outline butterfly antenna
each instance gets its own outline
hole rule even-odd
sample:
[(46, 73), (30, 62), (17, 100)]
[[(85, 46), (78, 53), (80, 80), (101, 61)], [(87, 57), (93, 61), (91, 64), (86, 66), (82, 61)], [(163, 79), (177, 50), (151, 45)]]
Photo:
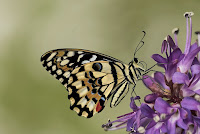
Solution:
[[(135, 56), (138, 50), (144, 45), (144, 42), (143, 40), (146, 34), (146, 32), (145, 31), (142, 31), (143, 32), (143, 36), (137, 46), (134, 53), (134, 58), (135, 58)], [(142, 43), (142, 44), (141, 43)], [(141, 44), (141, 45), (140, 44)]]

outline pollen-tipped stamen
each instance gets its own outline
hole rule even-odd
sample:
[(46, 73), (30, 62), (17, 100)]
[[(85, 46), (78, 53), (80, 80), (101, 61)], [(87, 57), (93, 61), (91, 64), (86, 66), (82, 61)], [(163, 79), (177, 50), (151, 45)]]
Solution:
[[(191, 42), (192, 30), (192, 21), (191, 17), (195, 14), (192, 12), (186, 12), (184, 15), (184, 16), (186, 19), (186, 31), (187, 29), (186, 34), (186, 43), (185, 47), (186, 45), (185, 50), (185, 54), (188, 54), (189, 52)], [(188, 21), (188, 17), (190, 20), (190, 25), (189, 27)]]
[(195, 14), (192, 12), (190, 12), (190, 19), (189, 17), (190, 21), (190, 31), (189, 40), (188, 41), (189, 45), (191, 45), (192, 33), (192, 16)]
[(185, 53), (187, 53), (187, 51), (189, 48), (188, 43), (187, 45), (189, 32), (188, 19), (188, 13), (187, 11), (184, 15), (184, 16), (186, 19), (186, 42), (185, 49)]
[(176, 46), (178, 46), (178, 43), (177, 36), (179, 32), (179, 28), (175, 28), (172, 30), (172, 34), (174, 34), (174, 38)]
[(170, 47), (168, 42), (167, 41), (167, 36), (163, 39), (167, 42), (166, 53), (166, 54), (168, 58), (168, 53), (171, 54), (171, 47)]

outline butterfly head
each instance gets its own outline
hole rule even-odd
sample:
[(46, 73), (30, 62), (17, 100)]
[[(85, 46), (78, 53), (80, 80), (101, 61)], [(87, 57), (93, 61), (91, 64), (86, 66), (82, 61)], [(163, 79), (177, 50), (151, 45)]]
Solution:
[(133, 62), (134, 61), (137, 65), (139, 62), (138, 58), (134, 58)]

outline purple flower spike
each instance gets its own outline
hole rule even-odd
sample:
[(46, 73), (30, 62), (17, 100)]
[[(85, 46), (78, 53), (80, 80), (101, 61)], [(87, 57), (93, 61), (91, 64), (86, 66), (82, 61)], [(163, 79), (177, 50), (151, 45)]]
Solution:
[(193, 14), (192, 12), (188, 12), (184, 15), (186, 18), (187, 32), (185, 49), (184, 54), (181, 50), (178, 45), (177, 34), (178, 36), (178, 29), (174, 29), (173, 35), (174, 33), (175, 40), (173, 40), (171, 36), (168, 36), (167, 39), (162, 42), (161, 53), (165, 53), (165, 56), (161, 56), (160, 54), (153, 54), (152, 57), (157, 63), (158, 66), (162, 67), (163, 72), (156, 71), (152, 76), (148, 76), (146, 71), (142, 77), (143, 84), (152, 92), (144, 97), (144, 102), (140, 101), (140, 105), (136, 105), (135, 101), (140, 99), (140, 96), (131, 97), (130, 107), (132, 112), (118, 117), (115, 121), (110, 121), (102, 126), (106, 130), (115, 130), (119, 129), (126, 128), (129, 134), (200, 134), (200, 32), (198, 32), (198, 44), (197, 41), (191, 45), (192, 29), (192, 21), (191, 17)]

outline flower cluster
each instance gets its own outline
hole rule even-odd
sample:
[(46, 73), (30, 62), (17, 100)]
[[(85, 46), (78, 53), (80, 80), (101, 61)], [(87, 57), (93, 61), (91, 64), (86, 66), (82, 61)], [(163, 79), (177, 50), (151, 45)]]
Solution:
[(200, 45), (200, 32), (196, 32), (198, 35), (198, 41), (191, 45), (192, 29), (192, 18), (193, 12), (188, 12), (184, 14), (186, 21), (187, 28), (186, 39), (186, 43), (184, 52), (183, 53), (179, 47), (177, 39), (178, 29), (173, 29), (174, 37), (175, 41), (169, 36), (163, 41), (161, 49), (161, 53), (164, 53), (165, 57), (158, 54), (153, 54), (152, 57), (157, 63), (161, 67), (165, 70), (164, 73), (160, 72), (154, 72), (153, 77), (146, 75), (143, 76), (143, 82), (153, 93), (146, 95), (144, 99), (145, 103), (143, 103), (139, 106), (135, 105), (135, 100), (139, 99), (139, 97), (131, 98), (130, 108), (134, 111), (125, 115), (121, 116), (116, 120), (103, 125), (105, 130), (114, 130), (124, 128), (132, 134), (138, 134), (142, 133), (149, 134), (155, 133), (156, 134), (200, 134), (200, 52), (199, 54), (200, 48), (198, 45)]

